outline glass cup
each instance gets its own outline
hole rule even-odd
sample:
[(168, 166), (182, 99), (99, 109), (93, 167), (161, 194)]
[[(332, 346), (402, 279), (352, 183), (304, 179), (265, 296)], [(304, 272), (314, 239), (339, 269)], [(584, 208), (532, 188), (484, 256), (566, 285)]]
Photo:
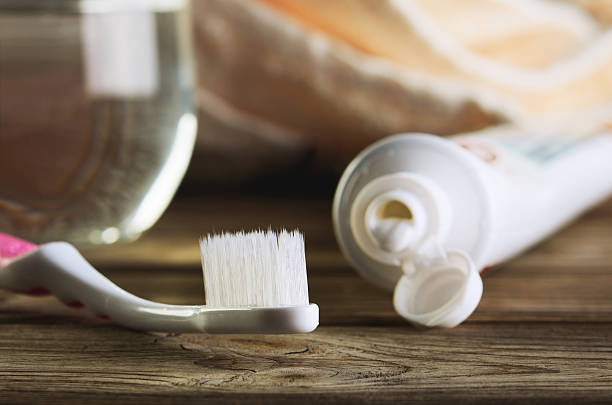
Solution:
[(185, 172), (194, 146), (197, 125), (193, 110), (193, 69), (189, 1), (167, 0), (0, 0), (0, 231), (37, 242), (66, 240), (79, 245), (102, 244), (135, 239), (158, 219), (169, 203)]

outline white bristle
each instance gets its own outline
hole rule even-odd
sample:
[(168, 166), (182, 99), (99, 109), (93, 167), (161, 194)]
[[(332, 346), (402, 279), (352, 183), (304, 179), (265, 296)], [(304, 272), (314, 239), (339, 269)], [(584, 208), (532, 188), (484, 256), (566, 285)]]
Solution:
[(304, 305), (309, 305), (304, 243), (303, 235), (297, 231), (288, 232), (284, 230), (278, 233), (270, 231), (241, 232), (233, 234), (227, 233), (203, 237), (200, 242), (206, 301), (206, 306), (219, 307), (236, 307), (241, 306), (266, 307)]

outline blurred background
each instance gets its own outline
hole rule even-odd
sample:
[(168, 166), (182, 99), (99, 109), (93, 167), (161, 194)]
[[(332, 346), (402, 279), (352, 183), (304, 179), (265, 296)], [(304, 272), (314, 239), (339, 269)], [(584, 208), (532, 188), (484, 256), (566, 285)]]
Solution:
[(408, 0), (312, 0), (304, 1), (280, 0), (238, 1), (215, 0), (193, 2), (195, 44), (198, 73), (197, 101), (200, 126), (197, 148), (203, 155), (195, 157), (189, 178), (225, 184), (307, 168), (334, 177), (359, 150), (383, 136), (403, 132), (422, 132), (445, 135), (476, 131), (491, 126), (509, 123), (536, 132), (562, 130), (582, 135), (609, 125), (612, 115), (612, 3), (604, 1)]
[(135, 239), (161, 216), (187, 171), (178, 195), (234, 195), (251, 194), (313, 196), (331, 199), (336, 182), (348, 162), (364, 147), (387, 135), (404, 132), (422, 132), (445, 136), (474, 132), (497, 125), (510, 125), (533, 134), (563, 131), (579, 138), (612, 128), (612, 2), (604, 0), (301, 0), (81, 0), (0, 0), (0, 230), (36, 241), (67, 239), (84, 245)]

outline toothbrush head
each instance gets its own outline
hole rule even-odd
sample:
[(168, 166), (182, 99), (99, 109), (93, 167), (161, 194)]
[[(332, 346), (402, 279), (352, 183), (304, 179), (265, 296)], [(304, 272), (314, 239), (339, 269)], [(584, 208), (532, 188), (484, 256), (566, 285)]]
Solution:
[(201, 330), (211, 333), (249, 333), (254, 334), (305, 333), (313, 331), (319, 324), (319, 310), (316, 304), (309, 303), (305, 257), (304, 240), (302, 234), (296, 231), (290, 232), (284, 230), (278, 233), (270, 231), (241, 232), (233, 234), (210, 235), (202, 238), (200, 242), (206, 301), (205, 309), (200, 313), (205, 319), (201, 324)]
[(309, 304), (304, 242), (302, 234), (297, 231), (288, 232), (284, 230), (278, 233), (269, 230), (245, 233), (241, 232), (233, 234), (227, 233), (203, 237), (200, 242), (206, 301), (208, 307), (222, 308), (235, 307), (274, 307), (305, 306)]

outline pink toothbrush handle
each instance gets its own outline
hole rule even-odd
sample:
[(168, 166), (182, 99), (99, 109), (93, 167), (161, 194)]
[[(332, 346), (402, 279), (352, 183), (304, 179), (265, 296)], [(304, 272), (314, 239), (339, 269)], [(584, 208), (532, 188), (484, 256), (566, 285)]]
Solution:
[[(33, 251), (37, 250), (38, 246), (32, 243), (7, 234), (5, 234), (0, 232), (0, 270), (15, 260)], [(46, 295), (51, 294), (49, 290), (43, 287), (36, 287), (23, 291), (19, 290), (19, 292), (31, 295)]]
[(71, 307), (86, 307), (99, 317), (108, 318), (126, 326), (137, 329), (156, 330), (189, 331), (200, 330), (198, 322), (193, 322), (193, 315), (201, 311), (200, 306), (176, 306), (157, 303), (137, 297), (120, 288), (92, 267), (80, 254), (75, 247), (65, 242), (52, 242), (38, 246), (5, 234), (0, 234), (2, 267), (0, 269), (0, 287), (14, 292), (35, 295), (53, 294), (62, 302)]
[(37, 249), (37, 245), (31, 243), (26, 241), (0, 232), (0, 268), (2, 268), (5, 261), (15, 259), (32, 251)]
[(105, 277), (90, 265), (73, 246), (65, 242), (55, 242), (44, 244), (39, 246), (4, 233), (0, 233), (0, 288), (17, 293), (37, 296), (54, 294), (62, 303), (70, 307), (77, 308), (86, 307), (98, 317), (112, 320), (127, 327), (146, 330), (192, 331), (202, 331), (201, 322), (196, 315), (203, 310), (198, 306), (176, 306), (162, 304), (142, 299), (123, 290)]

